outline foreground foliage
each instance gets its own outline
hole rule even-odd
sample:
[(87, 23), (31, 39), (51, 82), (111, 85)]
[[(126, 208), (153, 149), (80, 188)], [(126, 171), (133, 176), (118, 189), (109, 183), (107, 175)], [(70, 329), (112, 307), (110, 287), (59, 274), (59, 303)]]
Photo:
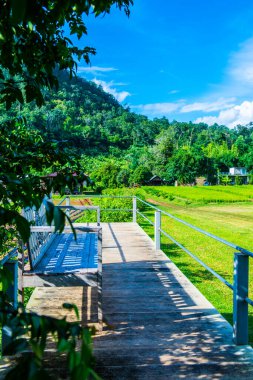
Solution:
[[(35, 2), (27, 0), (14, 0), (10, 1), (0, 0), (1, 11), (0, 16), (0, 40), (1, 62), (0, 78), (2, 100), (6, 105), (8, 110), (15, 101), (21, 103), (35, 101), (38, 106), (43, 105), (43, 87), (52, 88), (58, 85), (58, 81), (55, 72), (56, 67), (60, 70), (68, 69), (71, 76), (75, 75), (77, 64), (75, 59), (79, 61), (83, 59), (86, 63), (90, 63), (90, 56), (96, 52), (94, 48), (87, 46), (81, 49), (74, 45), (64, 31), (64, 27), (68, 27), (71, 34), (79, 39), (87, 34), (87, 27), (82, 19), (92, 13), (96, 16), (110, 12), (111, 7), (115, 5), (120, 9), (124, 9), (129, 16), (129, 8), (132, 4), (132, 0), (114, 0), (98, 1), (88, 0), (84, 1), (74, 0), (70, 1), (52, 0), (46, 0)], [(21, 80), (16, 80), (17, 75), (21, 75)]]
[[(27, 312), (21, 302), (16, 310), (8, 300), (6, 294), (8, 288), (11, 282), (10, 276), (6, 270), (0, 269), (0, 279), (2, 286), (0, 294), (0, 325), (3, 326), (3, 331), (9, 336), (10, 342), (5, 349), (5, 355), (15, 355), (22, 353), (17, 365), (10, 370), (6, 376), (6, 380), (14, 380), (20, 378), (29, 380), (36, 379), (51, 379), (55, 378), (49, 370), (50, 366), (46, 369), (45, 349), (48, 344), (53, 342), (56, 350), (56, 355), (65, 355), (66, 365), (61, 369), (68, 375), (71, 380), (84, 380), (88, 378), (99, 379), (92, 368), (94, 364), (94, 359), (92, 355), (92, 351), (91, 332), (86, 328), (84, 328), (77, 322), (68, 323), (65, 318), (60, 320), (50, 317), (40, 316), (35, 313)], [(76, 306), (71, 304), (64, 304), (63, 307), (69, 310), (74, 309), (77, 319), (79, 319), (78, 310)]]
[[(0, 253), (5, 254), (13, 240), (21, 238), (26, 242), (30, 235), (30, 224), (20, 214), (21, 208), (32, 207), (38, 209), (45, 196), (49, 197), (51, 190), (56, 190), (63, 194), (67, 185), (72, 192), (77, 184), (87, 178), (82, 172), (74, 151), (69, 150), (67, 144), (47, 133), (43, 133), (43, 128), (38, 129), (35, 122), (27, 122), (28, 113), (22, 116), (21, 109), (31, 103), (31, 108), (43, 106), (45, 98), (45, 89), (49, 90), (58, 86), (57, 71), (66, 70), (71, 78), (75, 73), (77, 66), (75, 59), (89, 63), (90, 54), (95, 54), (95, 49), (88, 46), (80, 49), (64, 34), (64, 27), (68, 27), (71, 34), (79, 39), (88, 33), (82, 17), (92, 13), (96, 16), (109, 12), (113, 5), (125, 10), (127, 16), (133, 0), (79, 1), (44, 0), (34, 2), (26, 0), (0, 0), (0, 52), (1, 56), (0, 79), (0, 101), (10, 113), (6, 115), (2, 106), (0, 125)], [(9, 282), (1, 271), (2, 292), (1, 296), (0, 315), (3, 328), (7, 329), (12, 341), (9, 347), (11, 353), (23, 353), (18, 366), (11, 371), (7, 378), (39, 379), (48, 377), (43, 368), (42, 361), (47, 340), (50, 334), (56, 337), (57, 351), (67, 353), (70, 375), (72, 379), (87, 379), (91, 373), (96, 377), (91, 368), (90, 335), (77, 324), (69, 324), (64, 320), (60, 321), (27, 313), (21, 304), (17, 310), (13, 309), (4, 296)], [(48, 224), (54, 223), (56, 231), (62, 231), (67, 217), (61, 210), (54, 207), (53, 203), (45, 201)], [(58, 171), (57, 179), (53, 182), (42, 174)], [(81, 350), (77, 351), (77, 340), (81, 340)], [(22, 335), (28, 334), (28, 342)], [(72, 305), (65, 305), (68, 309)], [(28, 355), (27, 350), (33, 352)]]

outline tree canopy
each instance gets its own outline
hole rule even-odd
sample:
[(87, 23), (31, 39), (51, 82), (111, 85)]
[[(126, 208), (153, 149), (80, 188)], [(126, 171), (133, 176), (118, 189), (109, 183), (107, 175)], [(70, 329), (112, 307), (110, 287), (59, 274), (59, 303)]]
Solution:
[[(44, 104), (45, 96), (45, 89), (58, 88), (58, 75), (63, 69), (71, 79), (76, 71), (77, 61), (83, 59), (89, 64), (91, 54), (96, 54), (93, 47), (85, 46), (81, 49), (74, 45), (64, 32), (64, 28), (68, 28), (71, 35), (75, 35), (79, 39), (87, 34), (84, 18), (93, 13), (96, 17), (102, 14), (110, 13), (111, 6), (123, 9), (128, 16), (132, 0), (83, 1), (57, 0), (43, 0), (34, 2), (30, 0), (0, 0), (0, 55), (1, 59), (0, 76), (0, 102), (10, 111), (7, 115), (1, 107), (0, 144), (0, 221), (0, 226), (15, 224), (24, 239), (27, 240), (29, 229), (26, 221), (18, 215), (20, 208), (33, 205), (37, 207), (41, 202), (44, 195), (49, 195), (53, 184), (44, 180), (44, 186), (41, 186), (40, 174), (46, 171), (59, 171), (65, 175), (65, 182), (72, 188), (78, 180), (69, 175), (69, 167), (82, 175), (82, 170), (75, 156), (76, 150), (69, 151), (63, 141), (65, 137), (64, 133), (60, 133), (61, 138), (54, 139), (57, 129), (64, 127), (63, 122), (59, 117), (61, 113), (60, 106), (56, 110), (51, 120), (55, 132), (47, 131), (38, 107), (32, 119), (26, 118), (29, 112), (28, 103), (33, 110), (35, 102), (39, 108)], [(61, 213), (59, 229), (63, 229), (65, 214)], [(73, 145), (77, 144), (77, 131), (72, 133)], [(59, 187), (56, 182), (54, 186)]]
[[(97, 17), (102, 14), (109, 13), (113, 5), (124, 10), (128, 16), (133, 0), (108, 0), (104, 1), (94, 0), (42, 0), (38, 1), (26, 0), (0, 0), (0, 44), (1, 70), (0, 68), (1, 101), (5, 103), (8, 110), (15, 100), (21, 103), (30, 102), (35, 99), (38, 106), (43, 104), (42, 90), (43, 86), (50, 88), (57, 86), (58, 82), (55, 73), (55, 69), (68, 69), (70, 76), (75, 74), (77, 66), (76, 60), (84, 59), (86, 63), (90, 63), (90, 55), (95, 54), (96, 49), (87, 45), (80, 49), (64, 34), (64, 27), (69, 29), (70, 35), (75, 35), (79, 40), (87, 34), (87, 29), (83, 18), (92, 13)], [(21, 79), (16, 79), (17, 75), (21, 75)]]
[[(44, 104), (45, 89), (57, 88), (58, 84), (57, 74), (63, 70), (67, 70), (69, 76), (73, 78), (76, 68), (76, 60), (84, 59), (89, 64), (90, 54), (95, 54), (95, 49), (87, 46), (81, 49), (73, 45), (71, 40), (64, 35), (64, 27), (68, 27), (71, 35), (76, 35), (79, 39), (88, 33), (83, 18), (92, 12), (97, 16), (103, 13), (109, 13), (113, 5), (125, 10), (127, 16), (133, 0), (84, 0), (77, 1), (71, 0), (0, 0), (0, 55), (1, 59), (0, 76), (0, 101), (2, 105), (0, 119), (0, 258), (9, 248), (14, 238), (22, 238), (26, 243), (30, 234), (30, 223), (20, 215), (21, 209), (28, 206), (38, 208), (44, 196), (49, 194), (53, 186), (62, 192), (67, 184), (71, 188), (79, 178), (84, 177), (74, 149), (70, 150), (61, 138), (54, 139), (54, 133), (47, 130), (47, 126), (41, 121), (39, 107), (28, 122), (29, 111), (28, 104), (35, 109), (35, 104), (40, 107)], [(44, 368), (43, 360), (48, 334), (56, 339), (56, 349), (67, 356), (69, 375), (71, 379), (99, 378), (92, 369), (92, 359), (90, 336), (89, 332), (77, 323), (69, 323), (64, 319), (60, 320), (27, 312), (22, 304), (17, 308), (8, 301), (7, 290), (11, 282), (7, 272), (0, 266), (0, 325), (4, 327), (11, 337), (11, 341), (7, 348), (8, 356), (25, 351), (25, 355), (20, 356), (17, 364), (7, 375), (8, 379), (24, 378), (28, 379), (51, 378)], [(50, 224), (54, 221), (55, 231), (63, 231), (66, 215), (52, 204), (46, 202), (47, 217)], [(59, 170), (58, 180), (54, 184), (42, 174), (52, 170)], [(79, 320), (76, 306), (65, 303), (64, 308), (75, 310)], [(55, 128), (63, 126), (63, 120), (61, 120)], [(73, 132), (73, 148), (76, 142)], [(77, 177), (72, 175), (74, 170), (78, 173)], [(3, 106), (10, 112), (5, 113)]]

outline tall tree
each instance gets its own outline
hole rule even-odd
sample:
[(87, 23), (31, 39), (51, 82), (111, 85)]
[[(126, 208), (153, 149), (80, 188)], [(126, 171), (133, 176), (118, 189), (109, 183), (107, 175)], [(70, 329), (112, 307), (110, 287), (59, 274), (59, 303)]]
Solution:
[[(90, 54), (95, 54), (95, 49), (86, 46), (81, 49), (74, 45), (70, 39), (64, 34), (64, 27), (68, 27), (71, 35), (75, 35), (79, 39), (87, 34), (87, 29), (82, 18), (92, 13), (96, 16), (109, 12), (113, 5), (125, 10), (126, 14), (129, 15), (129, 9), (132, 4), (132, 0), (107, 0), (102, 2), (95, 0), (42, 0), (38, 1), (26, 0), (0, 0), (0, 55), (1, 59), (0, 78), (0, 101), (5, 104), (8, 110), (13, 104), (20, 104), (35, 101), (40, 107), (43, 103), (43, 87), (51, 88), (58, 85), (57, 70), (68, 70), (70, 77), (74, 75), (77, 65), (76, 60), (84, 59), (88, 64), (90, 60)], [(26, 119), (17, 119), (2, 123), (0, 133), (1, 154), (0, 158), (4, 159), (5, 146), (11, 139), (15, 131), (22, 130), (20, 137), (20, 143), (17, 149), (11, 142), (9, 146), (8, 169), (2, 165), (0, 171), (0, 226), (16, 223), (20, 233), (27, 239), (27, 227), (24, 234), (23, 224), (27, 224), (25, 220), (18, 218), (16, 213), (18, 207), (31, 206), (32, 201), (37, 208), (44, 194), (49, 194), (51, 186), (45, 186), (41, 192), (40, 178), (31, 175), (32, 169), (41, 170), (59, 163), (56, 159), (59, 146), (52, 142), (48, 151), (49, 140), (40, 133), (40, 154), (43, 159), (34, 160), (35, 153), (31, 153), (34, 149), (29, 147), (26, 142), (27, 134), (31, 128), (26, 127)], [(68, 157), (63, 155), (60, 164), (62, 168), (66, 167), (65, 172), (68, 172)], [(59, 229), (63, 228), (65, 216), (61, 211)], [(24, 189), (27, 179), (29, 175), (29, 183), (34, 185)], [(35, 138), (30, 145), (35, 145), (39, 143)], [(60, 109), (55, 117), (61, 117)], [(20, 152), (17, 156), (16, 149)], [(48, 219), (53, 219), (51, 214)]]
[[(76, 71), (75, 55), (79, 61), (82, 57), (89, 64), (89, 55), (96, 53), (92, 47), (80, 49), (72, 44), (71, 40), (64, 35), (64, 26), (68, 26), (71, 33), (80, 38), (88, 32), (82, 18), (92, 12), (97, 16), (103, 13), (109, 13), (112, 5), (125, 9), (127, 15), (133, 0), (37, 0), (0, 0), (0, 55), (1, 59), (0, 78), (0, 101), (9, 109), (16, 103), (20, 105), (34, 101), (40, 107), (43, 103), (43, 87), (51, 88), (58, 85), (56, 70), (68, 70), (71, 77)], [(68, 164), (69, 158), (61, 152), (60, 145), (45, 138), (41, 132), (27, 125), (23, 117), (1, 122), (0, 128), (0, 249), (9, 242), (5, 238), (11, 236), (5, 232), (4, 226), (16, 225), (18, 231), (25, 242), (29, 238), (30, 230), (28, 222), (19, 214), (20, 208), (28, 206), (38, 207), (44, 195), (50, 192), (51, 184), (45, 180), (42, 187), (40, 177), (33, 174), (34, 170), (40, 170), (58, 165), (65, 170), (65, 174), (69, 171)], [(6, 298), (6, 291), (9, 285), (7, 276), (0, 267), (0, 325), (8, 329), (8, 333), (12, 338), (9, 354), (25, 351), (26, 355), (21, 357), (22, 362), (8, 374), (8, 379), (24, 378), (29, 380), (50, 378), (44, 369), (42, 360), (48, 335), (56, 337), (58, 352), (66, 352), (69, 359), (70, 379), (98, 378), (90, 367), (92, 358), (89, 339), (84, 329), (76, 323), (72, 324), (47, 317), (41, 317), (35, 314), (27, 314), (22, 305), (16, 311)], [(55, 220), (55, 229), (60, 231), (64, 228), (65, 214), (58, 209), (53, 210), (52, 203), (48, 215), (49, 221)], [(70, 175), (66, 175), (64, 181), (57, 184), (65, 186), (67, 177), (74, 178)], [(81, 341), (80, 352), (77, 352), (77, 340)], [(30, 337), (30, 341), (24, 338), (24, 334)], [(69, 308), (73, 305), (65, 305)], [(26, 354), (30, 352), (34, 355)]]
[[(30, 102), (35, 99), (38, 105), (43, 103), (42, 86), (50, 87), (57, 86), (58, 81), (54, 69), (68, 69), (71, 75), (75, 74), (77, 66), (76, 60), (84, 59), (86, 63), (90, 63), (90, 55), (96, 52), (93, 47), (87, 46), (80, 49), (65, 35), (64, 28), (68, 27), (71, 35), (75, 35), (79, 40), (88, 33), (83, 17), (93, 13), (96, 17), (109, 12), (114, 4), (120, 9), (124, 9), (129, 16), (129, 9), (133, 2), (132, 0), (108, 0), (104, 1), (92, 0), (42, 0), (38, 1), (26, 0), (0, 0), (0, 52), (2, 69), (0, 71), (2, 101), (6, 103), (8, 109), (15, 100), (21, 103), (25, 101)], [(15, 80), (15, 75), (21, 75), (22, 81)]]

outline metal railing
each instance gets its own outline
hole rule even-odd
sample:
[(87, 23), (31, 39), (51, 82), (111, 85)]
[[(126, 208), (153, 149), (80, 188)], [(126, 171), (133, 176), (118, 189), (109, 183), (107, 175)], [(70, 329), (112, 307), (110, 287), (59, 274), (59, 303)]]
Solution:
[[(122, 208), (118, 207), (102, 208), (98, 206), (91, 205), (87, 206), (79, 206), (71, 205), (71, 198), (80, 198), (80, 195), (75, 197), (66, 196), (58, 205), (68, 213), (72, 210), (90, 211), (96, 211), (97, 215), (97, 224), (100, 225), (101, 221), (101, 211), (124, 211), (132, 214), (132, 221), (137, 224), (138, 216), (142, 218), (154, 227), (154, 242), (156, 250), (160, 250), (161, 246), (161, 234), (175, 244), (231, 290), (233, 291), (233, 336), (235, 344), (240, 345), (244, 345), (248, 343), (248, 305), (253, 306), (253, 300), (249, 298), (248, 292), (249, 286), (249, 257), (253, 257), (253, 252), (246, 249), (217, 236), (191, 224), (171, 214), (160, 209), (138, 197), (133, 196), (89, 195), (82, 198), (89, 199), (96, 198), (127, 199), (132, 200), (132, 208)], [(199, 233), (206, 236), (235, 250), (234, 255), (234, 261), (233, 284), (229, 282), (213, 269), (209, 266), (182, 244), (162, 228), (161, 215), (174, 220), (181, 224), (186, 226)], [(144, 207), (137, 207), (141, 204), (146, 206), (150, 209), (154, 210), (154, 222), (140, 210)], [(0, 265), (7, 265), (12, 262), (11, 258), (17, 253), (14, 249), (0, 261)], [(14, 269), (13, 263), (11, 264)]]
[(131, 200), (134, 198), (131, 196), (122, 196), (100, 195), (89, 195), (85, 196), (75, 195), (76, 196), (70, 195), (72, 196), (67, 196), (62, 199), (56, 206), (60, 208), (66, 210), (66, 214), (70, 216), (70, 210), (76, 211), (74, 210), (87, 211), (96, 211), (96, 222), (99, 226), (101, 222), (101, 212), (116, 212), (118, 211), (131, 213), (133, 216), (133, 221), (136, 222), (136, 200), (135, 203), (135, 207), (128, 208), (116, 207), (103, 207), (96, 205), (75, 205), (71, 204), (71, 199), (79, 198), (82, 197), (87, 200), (88, 199), (126, 199)]
[[(235, 344), (240, 345), (244, 345), (248, 343), (248, 305), (253, 306), (253, 300), (249, 298), (249, 257), (253, 257), (253, 252), (230, 242), (213, 234), (191, 224), (171, 214), (160, 209), (138, 197), (101, 195), (95, 196), (90, 195), (84, 198), (132, 198), (132, 209), (109, 209), (112, 211), (120, 210), (122, 211), (132, 211), (132, 221), (136, 223), (139, 215), (142, 218), (154, 227), (154, 242), (156, 251), (161, 249), (161, 235), (164, 236), (175, 244), (186, 253), (231, 290), (233, 291), (233, 336)], [(210, 238), (235, 250), (234, 254), (233, 277), (233, 284), (232, 284), (201, 260), (197, 255), (192, 252), (162, 228), (161, 219), (161, 215), (174, 220), (183, 225), (197, 232)], [(139, 210), (138, 203), (146, 206), (150, 209), (154, 210), (154, 222), (147, 217), (144, 213)], [(109, 211), (106, 208), (102, 209), (100, 207), (100, 211)]]
[[(248, 305), (253, 306), (253, 300), (248, 297), (249, 289), (249, 257), (253, 257), (253, 252), (246, 249), (217, 236), (191, 224), (169, 213), (162, 210), (139, 198), (133, 199), (133, 209), (137, 210), (136, 213), (146, 220), (150, 224), (154, 226), (154, 233), (155, 247), (158, 251), (161, 246), (161, 234), (170, 240), (207, 270), (230, 289), (233, 291), (233, 337), (235, 344), (240, 345), (248, 344)], [(206, 264), (193, 253), (179, 242), (162, 228), (161, 219), (161, 214), (180, 223), (196, 231), (213, 239), (218, 242), (235, 249), (234, 255), (233, 276), (233, 284), (230, 283), (214, 270)], [(137, 201), (142, 203), (154, 210), (155, 214), (154, 222), (141, 212), (137, 208)]]

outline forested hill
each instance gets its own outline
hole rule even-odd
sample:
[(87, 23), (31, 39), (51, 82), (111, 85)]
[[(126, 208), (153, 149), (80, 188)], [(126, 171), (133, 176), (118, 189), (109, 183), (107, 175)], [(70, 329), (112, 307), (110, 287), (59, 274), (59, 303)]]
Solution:
[[(174, 121), (170, 122), (165, 118), (150, 120), (145, 116), (135, 114), (128, 109), (119, 104), (113, 96), (105, 92), (94, 83), (81, 78), (74, 78), (70, 80), (67, 73), (62, 73), (59, 78), (59, 90), (45, 93), (46, 104), (40, 108), (30, 104), (12, 108), (8, 115), (18, 115), (25, 116), (29, 125), (38, 128), (43, 134), (51, 139), (61, 142), (66, 149), (76, 153), (83, 164), (84, 170), (102, 187), (126, 185), (133, 183), (140, 183), (154, 174), (161, 176), (171, 183), (177, 180), (181, 183), (188, 183), (193, 181), (195, 177), (200, 175), (208, 177), (209, 181), (214, 182), (217, 171), (227, 171), (230, 166), (245, 166), (249, 171), (253, 170), (253, 126), (239, 126), (234, 129), (230, 129), (225, 126), (187, 123)], [(1, 111), (1, 119), (6, 119), (6, 113)]]
[(47, 92), (45, 97), (46, 101), (45, 105), (41, 108), (37, 108), (33, 106), (24, 106), (21, 112), (27, 119), (30, 124), (42, 130), (57, 140), (65, 140), (81, 153), (92, 155), (113, 153), (115, 148), (117, 150), (126, 150), (132, 145), (140, 146), (153, 144), (155, 137), (160, 131), (168, 127), (168, 121), (165, 119), (157, 123), (149, 121), (147, 117), (138, 115), (121, 106), (113, 96), (103, 91), (102, 87), (98, 87), (95, 83), (87, 81), (79, 77), (70, 80), (67, 73), (61, 73), (59, 80), (59, 90), (55, 91)]

